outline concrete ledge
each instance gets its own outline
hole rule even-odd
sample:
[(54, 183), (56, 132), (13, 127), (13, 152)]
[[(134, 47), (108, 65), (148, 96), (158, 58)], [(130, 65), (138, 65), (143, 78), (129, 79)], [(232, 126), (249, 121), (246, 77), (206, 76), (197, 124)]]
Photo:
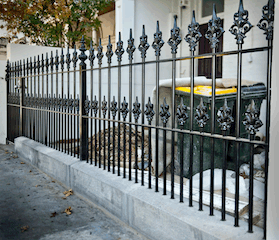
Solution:
[(24, 137), (19, 137), (15, 139), (15, 150), (19, 156), (28, 161), (33, 165), (37, 167), (41, 170), (57, 180), (63, 184), (67, 187), (70, 187), (70, 166), (75, 163), (80, 161), (79, 160), (68, 155), (48, 147), (42, 144), (29, 139)]
[(253, 228), (255, 233), (247, 233), (248, 225), (246, 222), (240, 221), (240, 227), (233, 227), (234, 221), (233, 217), (226, 215), (227, 221), (220, 221), (221, 213), (215, 210), (215, 216), (209, 216), (209, 208), (204, 206), (204, 211), (198, 211), (198, 204), (194, 204), (192, 208), (188, 207), (188, 201), (186, 198), (184, 203), (179, 203), (179, 197), (174, 200), (170, 198), (170, 194), (163, 196), (161, 191), (155, 194), (154, 190), (128, 180), (94, 166), (78, 160), (62, 153), (23, 137), (15, 139), (15, 149), (19, 156), (27, 160), (32, 164), (72, 189), (77, 193), (105, 209), (150, 239), (203, 239), (207, 240), (216, 239), (262, 239), (263, 235), (263, 230), (255, 226)]

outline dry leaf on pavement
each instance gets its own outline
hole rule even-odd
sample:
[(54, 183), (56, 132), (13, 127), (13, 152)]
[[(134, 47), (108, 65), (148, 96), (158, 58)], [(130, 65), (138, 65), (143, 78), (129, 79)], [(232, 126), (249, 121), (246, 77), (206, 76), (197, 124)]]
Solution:
[(21, 232), (27, 231), (29, 228), (29, 226), (27, 225), (22, 227), (21, 228)]
[(50, 213), (53, 215), (49, 217), (54, 217), (57, 216), (55, 215), (59, 213), (56, 212), (52, 212), (54, 213)]
[(71, 215), (72, 214), (71, 210), (72, 212), (72, 208), (70, 207), (67, 208), (67, 210), (66, 208), (64, 212), (68, 215)]
[(13, 155), (13, 158), (18, 158), (18, 155)]
[(65, 191), (62, 193), (66, 196), (64, 197), (67, 197), (73, 194), (73, 190), (71, 189), (67, 190), (69, 191)]
[(23, 162), (21, 162), (21, 164), (26, 164)]

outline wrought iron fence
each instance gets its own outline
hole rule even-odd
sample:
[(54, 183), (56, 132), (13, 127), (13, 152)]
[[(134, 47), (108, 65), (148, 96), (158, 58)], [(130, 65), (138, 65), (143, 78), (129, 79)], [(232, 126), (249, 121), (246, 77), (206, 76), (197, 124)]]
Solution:
[[(91, 45), (87, 56), (84, 39), (81, 40), (80, 54), (74, 49), (72, 57), (68, 49), (65, 57), (62, 49), (60, 57), (57, 53), (44, 56), (12, 63), (8, 62), (6, 72), (8, 104), (8, 140), (13, 141), (16, 136), (25, 136), (94, 165), (134, 181), (144, 185), (147, 177), (148, 189), (155, 185), (155, 192), (159, 192), (159, 162), (163, 162), (163, 194), (167, 195), (167, 133), (170, 133), (171, 149), (171, 176), (170, 197), (175, 198), (175, 173), (176, 143), (179, 142), (180, 203), (185, 201), (185, 190), (183, 169), (185, 162), (184, 144), (189, 140), (189, 192), (188, 199), (189, 207), (193, 206), (193, 158), (194, 138), (199, 138), (199, 210), (203, 209), (204, 140), (210, 139), (211, 156), (210, 165), (210, 216), (214, 211), (214, 164), (216, 141), (222, 141), (222, 193), (221, 220), (226, 220), (226, 178), (228, 142), (233, 144), (236, 157), (234, 164), (235, 176), (235, 189), (234, 226), (239, 226), (239, 173), (242, 143), (248, 144), (250, 151), (249, 160), (250, 172), (253, 173), (254, 144), (265, 147), (265, 184), (264, 237), (266, 233), (266, 213), (269, 141), (271, 82), (272, 52), (274, 9), (274, 1), (269, 0), (262, 10), (263, 14), (257, 26), (264, 31), (268, 43), (266, 47), (243, 49), (245, 34), (253, 27), (248, 20), (248, 11), (243, 9), (242, 1), (240, 1), (238, 12), (234, 14), (234, 22), (229, 30), (236, 38), (237, 51), (216, 52), (220, 37), (224, 32), (214, 6), (212, 18), (208, 24), (208, 29), (204, 37), (199, 31), (199, 25), (196, 21), (194, 12), (185, 40), (189, 45), (191, 56), (177, 57), (178, 47), (182, 40), (175, 18), (170, 37), (167, 42), (171, 49), (172, 59), (160, 59), (161, 49), (164, 45), (158, 21), (152, 47), (155, 52), (156, 60), (146, 61), (146, 53), (150, 47), (144, 27), (138, 48), (141, 54), (141, 62), (133, 62), (133, 55), (136, 49), (131, 28), (126, 51), (129, 59), (128, 64), (122, 64), (122, 57), (125, 52), (120, 32), (115, 53), (113, 53), (110, 37), (106, 52), (107, 66), (102, 66), (104, 54), (101, 39), (96, 51)], [(264, 92), (266, 96), (266, 141), (255, 141), (255, 133), (263, 124), (259, 118), (259, 111), (253, 98), (249, 103), (243, 116), (241, 109), (243, 103), (242, 72), (242, 55), (246, 53), (267, 51), (267, 83)], [(225, 97), (223, 106), (217, 110), (216, 103), (216, 57), (229, 55), (237, 55), (237, 90), (235, 104), (235, 117), (232, 116), (232, 110)], [(209, 106), (211, 110), (210, 116), (202, 97), (198, 106), (194, 107), (194, 61), (199, 58), (212, 58), (212, 92)], [(176, 89), (176, 62), (183, 60), (190, 60), (190, 85), (189, 106), (186, 106), (182, 98), (179, 104)], [(168, 61), (172, 66), (171, 102), (159, 102), (160, 65)], [(156, 71), (155, 102), (152, 104), (150, 96), (145, 103), (145, 83), (146, 65), (155, 64)], [(136, 97), (133, 103), (132, 85), (133, 69), (137, 65), (142, 69), (141, 101)], [(253, 175), (249, 174), (249, 208), (248, 231), (253, 232)], [(210, 54), (196, 54), (196, 46), (202, 36), (209, 40), (212, 50)], [(129, 75), (128, 99), (122, 96), (122, 70), (124, 66), (128, 68)], [(102, 97), (102, 71), (107, 71), (107, 93)], [(117, 98), (111, 94), (112, 81), (117, 78)], [(98, 74), (98, 89), (93, 87), (93, 73)], [(243, 123), (249, 138), (240, 134)], [(113, 54), (117, 57), (118, 65), (111, 65)], [(112, 68), (117, 70), (117, 77), (111, 75)], [(144, 152), (147, 153), (147, 167), (144, 167), (145, 159)], [(159, 151), (163, 151), (163, 159), (159, 159)], [(159, 139), (159, 133), (163, 132), (163, 140)], [(94, 68), (95, 57), (99, 66)], [(189, 121), (189, 128), (185, 127), (185, 121)], [(209, 120), (210, 130), (205, 132)], [(136, 163), (132, 167), (132, 155)], [(217, 123), (220, 129), (219, 134), (216, 128)], [(154, 166), (154, 178), (152, 174), (152, 166)], [(152, 144), (152, 131), (155, 137)], [(138, 156), (139, 146), (142, 154)], [(151, 148), (155, 148), (153, 157)], [(159, 149), (160, 140), (163, 148)], [(198, 131), (193, 125), (198, 125)], [(79, 69), (76, 68), (79, 60)], [(229, 130), (233, 128), (233, 134)], [(144, 169), (148, 169), (147, 175)]]

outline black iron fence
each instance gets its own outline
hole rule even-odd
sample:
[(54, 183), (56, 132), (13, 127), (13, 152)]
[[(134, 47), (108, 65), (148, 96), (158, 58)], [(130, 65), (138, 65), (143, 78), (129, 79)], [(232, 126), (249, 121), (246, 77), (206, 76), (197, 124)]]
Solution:
[[(199, 210), (203, 210), (203, 198), (204, 144), (207, 138), (211, 151), (207, 152), (210, 156), (210, 216), (214, 211), (214, 171), (217, 145), (221, 142), (222, 166), (222, 194), (221, 219), (226, 220), (226, 175), (229, 146), (233, 148), (235, 155), (233, 166), (235, 173), (235, 187), (234, 226), (239, 226), (239, 180), (242, 146), (248, 146), (249, 152), (248, 161), (252, 174), (254, 165), (254, 145), (262, 146), (265, 150), (265, 180), (264, 237), (266, 233), (266, 213), (269, 141), (272, 50), (274, 9), (274, 1), (270, 1), (262, 8), (263, 15), (257, 26), (264, 31), (268, 45), (263, 47), (243, 49), (245, 35), (252, 27), (248, 20), (248, 11), (244, 10), (241, 1), (232, 26), (229, 30), (236, 38), (237, 50), (217, 53), (218, 40), (224, 32), (214, 6), (212, 19), (208, 22), (208, 30), (204, 36), (201, 35), (193, 12), (192, 22), (188, 27), (188, 33), (184, 39), (189, 44), (191, 56), (176, 57), (178, 46), (182, 40), (175, 20), (168, 43), (171, 49), (172, 59), (160, 59), (160, 53), (164, 43), (158, 22), (152, 45), (157, 60), (146, 61), (146, 52), (150, 48), (144, 26), (138, 49), (141, 54), (141, 62), (133, 63), (133, 55), (136, 49), (131, 29), (126, 51), (129, 61), (126, 65), (121, 62), (124, 50), (120, 32), (115, 52), (113, 53), (110, 41), (106, 48), (107, 66), (102, 66), (103, 48), (100, 40), (96, 56), (92, 43), (87, 56), (84, 39), (81, 40), (80, 55), (75, 49), (71, 56), (69, 49), (65, 57), (61, 50), (61, 55), (49, 55), (7, 64), (8, 114), (8, 140), (13, 141), (16, 136), (25, 136), (94, 165), (112, 172), (144, 185), (147, 177), (148, 189), (155, 185), (155, 191), (159, 193), (159, 163), (163, 164), (163, 194), (167, 195), (167, 144), (170, 144), (170, 196), (175, 199), (175, 172), (180, 174), (180, 202), (185, 201), (184, 166), (187, 159), (189, 178), (188, 204), (193, 207), (193, 173), (194, 145), (199, 148)], [(242, 55), (250, 52), (267, 52), (267, 75), (266, 86), (260, 88), (266, 99), (267, 114), (265, 119), (266, 135), (265, 141), (255, 141), (255, 134), (263, 124), (259, 117), (259, 107), (251, 96), (245, 101), (245, 90), (242, 86)], [(216, 82), (216, 60), (218, 56), (237, 55), (237, 89), (233, 105), (224, 97), (223, 106), (217, 109)], [(194, 88), (195, 84), (195, 59), (212, 58), (212, 93), (206, 106), (203, 96), (199, 104), (195, 104)], [(185, 97), (181, 98), (176, 90), (176, 62), (190, 60), (190, 90), (187, 107), (185, 104)], [(160, 102), (160, 67), (161, 63), (171, 63), (172, 78), (170, 102)], [(147, 65), (155, 65), (156, 71), (155, 99), (152, 104), (150, 96), (146, 102), (145, 76)], [(132, 86), (133, 71), (135, 66), (141, 67), (141, 89), (137, 89), (141, 94), (140, 102), (137, 96), (133, 96)], [(253, 175), (249, 174), (249, 208), (248, 231), (252, 233), (253, 221)], [(196, 47), (201, 37), (208, 39), (213, 52), (209, 54), (196, 55)], [(126, 93), (121, 89), (123, 68), (128, 68), (128, 87)], [(102, 71), (107, 73), (107, 94), (102, 95)], [(175, 171), (175, 160), (179, 155), (179, 171)], [(114, 53), (117, 57), (118, 64), (111, 65)], [(96, 74), (98, 88), (92, 83)], [(186, 155), (184, 147), (187, 141), (189, 147)], [(243, 104), (247, 104), (245, 112), (242, 112)], [(162, 150), (163, 159), (159, 159), (159, 154)], [(246, 135), (240, 131), (245, 126)], [(98, 67), (94, 66), (95, 57), (98, 63)], [(112, 90), (116, 93), (117, 98), (112, 95)], [(200, 144), (195, 145), (197, 137)], [(116, 89), (111, 89), (114, 82)], [(79, 60), (79, 69), (76, 68)], [(209, 130), (204, 130), (207, 125)], [(162, 132), (163, 138), (159, 138)]]

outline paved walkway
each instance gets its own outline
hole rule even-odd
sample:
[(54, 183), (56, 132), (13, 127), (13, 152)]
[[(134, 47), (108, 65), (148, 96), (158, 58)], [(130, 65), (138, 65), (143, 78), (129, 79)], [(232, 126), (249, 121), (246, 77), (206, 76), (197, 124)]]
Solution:
[[(0, 145), (0, 240), (9, 239), (43, 239), (47, 240), (52, 239), (114, 239), (118, 240), (131, 239), (147, 239), (138, 233), (113, 217), (105, 213), (85, 200), (79, 198), (74, 194), (62, 199), (66, 196), (62, 193), (66, 190), (53, 179), (32, 166), (26, 163), (15, 154), (12, 145)], [(70, 206), (72, 210), (72, 214), (68, 215), (64, 212)]]

